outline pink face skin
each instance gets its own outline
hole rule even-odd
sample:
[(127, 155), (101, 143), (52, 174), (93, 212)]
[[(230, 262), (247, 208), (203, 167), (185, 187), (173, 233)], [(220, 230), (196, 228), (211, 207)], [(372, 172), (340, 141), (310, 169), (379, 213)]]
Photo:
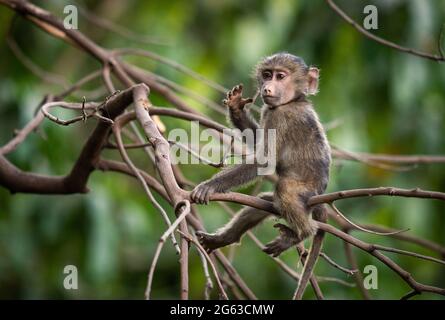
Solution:
[(261, 73), (263, 84), (261, 90), (261, 94), (263, 101), (267, 104), (271, 106), (276, 106), (284, 104), (294, 99), (295, 95), (295, 89), (294, 91), (295, 84), (294, 79), (290, 75), (290, 71), (283, 69), (275, 69), (271, 70), (265, 70)]
[(301, 94), (308, 95), (313, 95), (317, 93), (318, 87), (319, 70), (314, 67), (310, 67), (308, 71), (300, 71), (292, 74), (290, 71), (283, 68), (269, 69), (265, 69), (261, 74), (262, 79), (261, 95), (264, 102), (265, 103), (270, 106), (275, 107), (286, 104), (293, 100)]

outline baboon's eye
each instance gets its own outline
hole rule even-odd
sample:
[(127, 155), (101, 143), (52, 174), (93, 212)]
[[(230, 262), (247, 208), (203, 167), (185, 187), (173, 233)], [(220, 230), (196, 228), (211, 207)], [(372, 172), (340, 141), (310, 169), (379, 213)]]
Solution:
[(268, 80), (272, 79), (272, 72), (267, 70), (265, 71), (263, 71), (262, 76), (264, 80)]
[(286, 76), (287, 75), (283, 72), (278, 72), (276, 75), (276, 79), (279, 80), (281, 80), (285, 78)]

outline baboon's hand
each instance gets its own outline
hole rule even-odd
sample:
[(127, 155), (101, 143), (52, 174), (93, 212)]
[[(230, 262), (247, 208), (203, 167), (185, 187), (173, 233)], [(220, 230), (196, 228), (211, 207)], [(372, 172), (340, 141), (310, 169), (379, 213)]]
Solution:
[(190, 195), (191, 200), (199, 204), (208, 204), (209, 202), (210, 195), (216, 192), (216, 188), (214, 186), (207, 182), (202, 182), (193, 189)]
[(296, 236), (295, 232), (292, 229), (285, 225), (281, 223), (275, 223), (273, 227), (277, 229), (278, 229), (280, 236), (284, 238), (295, 238)]
[(253, 101), (253, 99), (249, 98), (246, 99), (242, 98), (242, 94), (243, 86), (244, 85), (240, 84), (231, 89), (227, 94), (227, 98), (223, 100), (224, 105), (225, 105), (231, 110), (242, 110), (246, 104), (254, 102)]
[(287, 226), (280, 223), (278, 223), (273, 226), (279, 230), (280, 235), (270, 242), (266, 244), (263, 250), (266, 253), (274, 257), (278, 257), (281, 253), (285, 251), (297, 243), (294, 231)]

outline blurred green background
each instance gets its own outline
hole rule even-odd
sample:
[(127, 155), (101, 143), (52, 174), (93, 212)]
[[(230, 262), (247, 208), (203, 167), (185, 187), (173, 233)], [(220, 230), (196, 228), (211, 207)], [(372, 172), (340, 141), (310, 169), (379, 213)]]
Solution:
[[(79, 29), (106, 48), (137, 47), (152, 51), (185, 65), (228, 88), (243, 81), (250, 96), (255, 90), (250, 74), (253, 66), (260, 57), (279, 51), (287, 51), (303, 57), (307, 63), (321, 68), (320, 92), (313, 100), (323, 123), (340, 120), (340, 125), (328, 132), (329, 142), (346, 150), (379, 153), (408, 154), (445, 154), (445, 65), (395, 51), (367, 39), (342, 20), (322, 1), (273, 0), (251, 1), (78, 1), (77, 4), (134, 32), (151, 38), (153, 43), (141, 44), (90, 24), (83, 15), (79, 14)], [(111, 298), (142, 299), (149, 267), (159, 238), (165, 229), (162, 219), (146, 198), (137, 181), (114, 173), (94, 172), (89, 180), (90, 194), (64, 196), (12, 195), (0, 187), (0, 298), (57, 298), (68, 299)], [(379, 29), (374, 33), (400, 44), (430, 52), (436, 52), (438, 35), (445, 18), (445, 2), (440, 0), (344, 1), (336, 3), (360, 23), (364, 18), (363, 7), (370, 3), (379, 8)], [(13, 17), (12, 11), (0, 5), (0, 144), (7, 143), (15, 130), (26, 123), (45, 94), (61, 92), (61, 86), (46, 83), (31, 73), (15, 56), (6, 44), (5, 39)], [(340, 201), (337, 206), (356, 222), (379, 224), (400, 229), (411, 228), (411, 233), (445, 245), (445, 206), (443, 202), (418, 199), (375, 197)], [(62, 127), (45, 120), (43, 126), (7, 158), (22, 169), (47, 174), (67, 174), (95, 122)], [(14, 24), (12, 34), (26, 55), (45, 70), (63, 76), (70, 84), (101, 66), (91, 57), (46, 34), (21, 17)], [(366, 187), (390, 186), (445, 191), (445, 164), (421, 165), (407, 172), (396, 172), (373, 168), (356, 162), (334, 161), (328, 191)], [(297, 284), (246, 237), (232, 252), (234, 266), (260, 299), (290, 299)], [(167, 243), (160, 258), (153, 286), (153, 299), (179, 298), (179, 263), (171, 243)], [(370, 263), (378, 267), (378, 290), (370, 290), (370, 296), (379, 299), (396, 299), (411, 290), (396, 274), (368, 255), (354, 248), (361, 270)], [(204, 84), (155, 61), (141, 58), (126, 59), (219, 103), (223, 96)], [(445, 266), (404, 256), (388, 254), (423, 283), (445, 287)], [(202, 299), (205, 282), (199, 257), (193, 247), (190, 254), (190, 298)], [(320, 282), (322, 291), (328, 299), (361, 299), (358, 289), (331, 282)], [(230, 218), (217, 204), (198, 207), (208, 229), (215, 230)], [(362, 240), (433, 255), (428, 250), (386, 237), (355, 233)], [(323, 250), (341, 265), (347, 266), (342, 241), (328, 235)], [(197, 183), (209, 177), (217, 170), (203, 165), (180, 165), (187, 178)], [(63, 289), (63, 267), (70, 264), (76, 265), (79, 273), (79, 290)], [(320, 259), (316, 268), (317, 275), (336, 278), (353, 283), (353, 279)], [(63, 18), (63, 7), (72, 1), (33, 1), (58, 16)], [(255, 229), (258, 236), (264, 243), (275, 237), (272, 220)], [(225, 117), (184, 96), (198, 110), (225, 124)], [(154, 169), (142, 152), (130, 152), (142, 169)], [(187, 122), (165, 117), (166, 128), (189, 127)], [(281, 257), (294, 268), (297, 260), (295, 251), (290, 250)], [(169, 106), (159, 95), (150, 97), (155, 104)], [(441, 297), (423, 293), (415, 299), (436, 299)], [(314, 299), (312, 288), (307, 288), (305, 298)], [(88, 90), (98, 88), (100, 81), (87, 85)], [(105, 155), (118, 159), (116, 151), (107, 151)], [(272, 184), (265, 183), (260, 190), (272, 190)], [(77, 94), (66, 100), (81, 101)], [(252, 187), (241, 191), (251, 192)]]

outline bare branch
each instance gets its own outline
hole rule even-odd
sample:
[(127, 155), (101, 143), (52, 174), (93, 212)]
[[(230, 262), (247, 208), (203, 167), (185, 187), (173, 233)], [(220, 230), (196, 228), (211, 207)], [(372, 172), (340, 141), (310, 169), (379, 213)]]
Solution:
[(57, 85), (61, 86), (65, 89), (68, 88), (68, 84), (64, 77), (58, 74), (56, 74), (46, 71), (35, 63), (28, 57), (24, 53), (18, 45), (16, 41), (11, 37), (9, 33), (6, 36), (6, 43), (17, 58), (23, 65), (35, 75), (42, 80), (48, 83)]
[[(221, 134), (225, 127), (206, 118), (182, 100), (174, 91), (188, 93), (173, 82), (121, 61), (119, 57), (126, 54), (142, 55), (168, 65), (224, 93), (226, 89), (181, 65), (147, 51), (124, 49), (112, 51), (102, 48), (78, 31), (63, 28), (63, 24), (48, 12), (26, 1), (12, 0), (0, 0), (0, 4), (6, 5), (22, 15), (50, 34), (76, 46), (93, 57), (103, 66), (102, 70), (88, 76), (64, 91), (62, 96), (78, 90), (80, 86), (102, 74), (106, 85), (110, 92), (115, 92), (112, 75), (125, 87), (131, 87), (108, 98), (101, 104), (90, 103), (72, 104), (65, 102), (52, 102), (61, 98), (49, 98), (43, 103), (42, 112), (37, 114), (14, 139), (0, 149), (0, 184), (13, 192), (22, 192), (56, 194), (66, 194), (89, 191), (86, 186), (91, 171), (99, 170), (120, 172), (137, 178), (146, 189), (153, 188), (173, 206), (178, 217), (174, 224), (180, 227), (181, 241), (180, 271), (181, 275), (181, 298), (188, 299), (188, 244), (197, 240), (189, 235), (187, 222), (196, 230), (203, 230), (201, 222), (194, 214), (190, 215), (189, 193), (183, 189), (185, 179), (180, 171), (172, 165), (169, 156), (169, 144), (162, 134), (162, 128), (156, 119), (157, 115), (171, 116), (188, 120), (199, 120), (203, 125), (216, 129), (221, 139), (230, 138)], [(42, 114), (59, 124), (65, 125), (96, 116), (100, 120), (88, 139), (70, 173), (66, 176), (52, 177), (23, 172), (8, 161), (4, 155), (17, 147), (42, 121)], [(306, 262), (301, 276), (280, 260), (276, 260), (279, 266), (295, 279), (300, 279), (295, 296), (301, 299), (308, 280), (312, 283), (318, 297), (322, 297), (317, 281), (323, 278), (311, 275), (318, 256), (324, 254), (320, 251), (324, 232), (328, 232), (343, 240), (348, 246), (353, 245), (371, 254), (389, 267), (413, 289), (405, 298), (424, 292), (430, 292), (445, 295), (445, 289), (419, 283), (406, 271), (380, 251), (398, 253), (443, 264), (445, 261), (408, 251), (364, 242), (323, 222), (318, 222), (320, 237), (314, 239), (310, 253), (305, 258)], [(120, 132), (124, 124), (135, 119), (139, 121), (149, 142), (153, 146), (155, 163), (162, 183), (136, 167), (126, 153)], [(405, 189), (382, 187), (347, 190), (311, 197), (308, 204), (332, 203), (336, 200), (357, 197), (385, 195), (445, 200), (445, 193), (415, 189)], [(362, 162), (366, 164), (393, 170), (405, 169), (391, 164), (444, 163), (445, 158), (441, 156), (401, 156), (355, 153), (333, 148), (334, 157)], [(273, 204), (265, 200), (238, 193), (230, 192), (223, 194), (215, 194), (210, 197), (214, 201), (230, 201), (279, 214)], [(232, 283), (238, 287), (244, 296), (250, 299), (256, 299), (255, 295), (237, 272), (227, 257), (217, 250), (213, 254), (229, 276)], [(109, 138), (111, 126), (116, 121), (114, 129), (117, 145), (126, 163), (101, 159), (100, 155)], [(149, 90), (145, 84), (133, 85), (143, 81), (179, 110), (153, 107), (147, 98)], [(435, 56), (399, 46), (370, 34), (364, 34), (372, 39), (396, 49), (437, 61), (445, 60), (440, 46), (441, 56)], [(80, 111), (81, 116), (68, 120), (61, 120), (49, 113), (49, 108), (56, 105)], [(417, 238), (370, 228), (377, 234), (388, 233), (394, 237), (422, 245), (443, 254), (442, 247)], [(335, 5), (332, 0), (325, 1), (343, 18), (357, 28), (357, 24)], [(222, 295), (227, 297), (218, 278), (217, 271), (210, 257), (206, 256), (214, 272)], [(161, 251), (157, 249), (148, 280), (150, 288), (157, 259)], [(149, 156), (151, 150), (143, 139), (138, 138), (133, 145), (143, 146)], [(121, 115), (132, 102), (136, 111)], [(164, 243), (167, 236), (175, 231), (171, 226), (161, 238)], [(355, 224), (344, 228), (348, 230), (368, 228)], [(348, 271), (328, 259), (327, 261), (344, 272)], [(139, 131), (135, 130), (136, 138)], [(148, 192), (149, 198), (154, 197)]]
[[(318, 229), (312, 240), (311, 246), (306, 261), (303, 261), (304, 265), (301, 277), (293, 297), (294, 300), (301, 300), (302, 298), (309, 280), (313, 279), (312, 274), (321, 251), (324, 238), (325, 234), (324, 230)], [(319, 211), (313, 213), (314, 220), (323, 222), (327, 222), (327, 213), (325, 208), (321, 207)], [(311, 280), (312, 286), (316, 289), (317, 285)]]
[(206, 280), (204, 291), (204, 296), (205, 300), (210, 300), (210, 294), (213, 289), (214, 286), (212, 281), (208, 267), (208, 263), (206, 259), (206, 257), (199, 249), (198, 251), (199, 257), (200, 257), (203, 268), (204, 276)]
[[(332, 152), (332, 156), (338, 159), (351, 160), (364, 162), (365, 159), (369, 163), (371, 160), (372, 165), (384, 163), (405, 164), (410, 164), (414, 165), (419, 164), (445, 163), (445, 156), (441, 155), (401, 155), (379, 154), (368, 153), (358, 152), (354, 152), (343, 150), (331, 145)], [(406, 168), (412, 168), (411, 166)]]
[(422, 190), (418, 188), (410, 189), (404, 189), (389, 187), (382, 187), (378, 188), (373, 188), (355, 189), (335, 192), (311, 197), (308, 202), (309, 205), (312, 206), (316, 204), (325, 203), (330, 203), (340, 199), (359, 197), (384, 196), (393, 196), (408, 197), (423, 198), (432, 199), (445, 200), (445, 193), (438, 192), (434, 191), (428, 191)]
[(369, 293), (367, 289), (364, 287), (363, 276), (360, 270), (358, 269), (358, 265), (357, 260), (352, 250), (352, 246), (349, 242), (344, 242), (344, 246), (346, 257), (351, 267), (357, 271), (354, 275), (354, 279), (357, 287), (358, 287), (360, 292), (362, 296), (365, 300), (370, 300), (371, 298)]
[[(100, 121), (91, 135), (85, 144), (79, 156), (70, 173), (66, 176), (53, 177), (30, 173), (23, 172), (8, 161), (4, 156), (0, 154), (0, 184), (9, 190), (13, 193), (19, 192), (26, 193), (49, 194), (60, 194), (83, 193), (88, 192), (86, 185), (89, 175), (93, 171), (103, 146), (106, 142), (107, 137), (110, 129), (110, 123)], [(120, 114), (132, 101), (132, 88), (129, 88), (112, 98), (104, 107), (104, 111), (108, 117), (112, 120)]]
[(160, 239), (153, 258), (149, 273), (148, 278), (147, 286), (145, 294), (146, 299), (148, 300), (150, 299), (152, 280), (153, 282), (153, 276), (159, 256), (162, 250), (164, 244), (167, 238), (172, 235), (174, 231), (190, 212), (190, 205), (189, 201), (185, 201), (184, 206), (182, 212), (178, 217), (169, 227), (163, 234)]
[(334, 267), (349, 275), (353, 275), (359, 270), (357, 269), (349, 269), (342, 266), (337, 263), (325, 253), (321, 251), (320, 256), (320, 257), (324, 258), (326, 261)]
[[(94, 117), (104, 122), (108, 122), (109, 124), (113, 124), (113, 120), (100, 115), (98, 112), (102, 105), (98, 103), (71, 103), (60, 101), (56, 101), (54, 102), (48, 102), (44, 104), (41, 108), (41, 112), (50, 120), (58, 124), (66, 126), (80, 121), (84, 121), (89, 118)], [(49, 113), (49, 109), (57, 106), (68, 109), (74, 110), (78, 110), (82, 111), (82, 115), (66, 120), (61, 119)], [(85, 110), (94, 110), (90, 114), (85, 113)]]
[(370, 233), (371, 234), (382, 235), (386, 236), (398, 234), (408, 231), (410, 229), (399, 230), (391, 232), (385, 233), (387, 232), (379, 232), (371, 230), (364, 228), (348, 219), (334, 204), (335, 203), (330, 203), (329, 205), (336, 213), (339, 216), (352, 226), (364, 232)]
[(189, 89), (161, 76), (145, 70), (140, 70), (141, 72), (145, 72), (148, 76), (152, 77), (155, 81), (159, 82), (178, 92), (186, 95), (205, 106), (219, 113), (219, 114), (226, 115), (225, 108), (211, 100), (205, 97), (198, 94), (194, 91)]
[(91, 13), (79, 6), (78, 7), (80, 13), (91, 23), (99, 27), (110, 31), (130, 40), (141, 43), (148, 44), (164, 45), (168, 45), (168, 43), (150, 36), (140, 35), (109, 20)]
[[(306, 250), (301, 242), (297, 247), (297, 250), (300, 256), (301, 261), (304, 266), (302, 274), (299, 279), (297, 289), (293, 299), (300, 300), (303, 293), (306, 288), (302, 289), (303, 286), (307, 287), (307, 282), (310, 282), (316, 296), (319, 301), (324, 299), (323, 293), (322, 293), (317, 280), (315, 276), (312, 272), (307, 271), (308, 266), (315, 267), (315, 262), (311, 262), (308, 258), (310, 254), (306, 254)], [(305, 280), (304, 280), (303, 276), (307, 276), (304, 274), (309, 274), (308, 280)], [(297, 294), (300, 290), (302, 293)], [(306, 281), (306, 285), (302, 282)], [(319, 254), (317, 253), (317, 259)]]
[(207, 252), (205, 250), (197, 240), (193, 238), (190, 234), (186, 234), (180, 231), (178, 231), (179, 233), (185, 237), (194, 244), (197, 248), (204, 256), (210, 265), (214, 274), (221, 295), (224, 300), (228, 300), (228, 297), (222, 285), (216, 268)]
[(415, 169), (416, 167), (415, 165), (405, 166), (398, 166), (390, 164), (383, 163), (378, 161), (369, 159), (369, 157), (364, 156), (358, 153), (355, 153), (344, 150), (338, 149), (340, 148), (334, 147), (331, 143), (332, 154), (335, 158), (339, 159), (343, 159), (357, 161), (365, 164), (369, 166), (379, 168), (385, 170), (400, 172), (403, 172)]
[[(445, 61), (445, 58), (442, 52), (441, 47), (439, 43), (439, 49), (440, 55), (436, 55), (416, 50), (398, 45), (392, 42), (377, 36), (373, 34), (365, 29), (351, 18), (343, 11), (331, 0), (326, 0), (326, 3), (343, 19), (350, 24), (359, 32), (365, 36), (381, 44), (396, 50), (407, 53), (424, 58), (435, 61), (441, 62)], [(441, 39), (441, 37), (438, 38)]]
[[(24, 128), (18, 131), (14, 138), (10, 140), (10, 141), (0, 148), (0, 155), (5, 155), (15, 150), (19, 144), (23, 142), (31, 132), (38, 128), (42, 121), (43, 121), (44, 117), (43, 113), (39, 112), (30, 122), (28, 122)], [(48, 102), (52, 101), (52, 97), (47, 95), (41, 103), (39, 107)]]
[[(220, 250), (216, 250), (211, 253), (216, 256), (216, 258), (232, 280), (246, 297), (251, 300), (257, 300), (256, 296), (243, 280), (227, 258), (222, 254)], [(205, 231), (201, 223), (197, 219), (190, 215), (187, 218), (190, 225), (196, 230), (200, 230)]]
[(134, 55), (143, 56), (162, 63), (171, 67), (193, 78), (202, 82), (212, 88), (220, 92), (225, 94), (228, 90), (228, 89), (211, 80), (210, 80), (198, 73), (180, 64), (175, 61), (169, 59), (158, 55), (152, 52), (139, 49), (126, 48), (122, 49), (117, 49), (113, 51), (113, 54), (117, 56), (130, 55)]
[(405, 250), (382, 246), (377, 244), (374, 244), (375, 249), (377, 250), (395, 253), (415, 257), (421, 259), (430, 261), (444, 265), (445, 265), (445, 260), (441, 260), (436, 258), (420, 254)]
[(445, 295), (445, 289), (427, 285), (422, 284), (418, 282), (413, 278), (411, 274), (402, 268), (397, 264), (389, 258), (377, 250), (376, 246), (369, 244), (351, 236), (350, 235), (339, 230), (334, 227), (324, 223), (317, 223), (321, 229), (332, 234), (345, 241), (367, 252), (375, 257), (390, 268), (400, 277), (412, 288), (417, 291), (424, 292), (429, 292), (438, 294)]
[[(132, 162), (123, 146), (123, 143), (120, 131), (120, 127), (124, 124), (122, 124), (119, 119), (118, 119), (112, 129), (116, 139), (119, 151), (123, 159), (128, 166), (132, 171), (134, 175), (135, 175), (142, 185), (144, 190), (150, 201), (161, 214), (167, 226), (171, 227), (171, 222), (166, 212), (156, 199), (154, 197), (151, 191), (142, 175)], [(181, 251), (179, 247), (173, 232), (171, 232), (171, 239), (174, 246), (179, 255)]]

